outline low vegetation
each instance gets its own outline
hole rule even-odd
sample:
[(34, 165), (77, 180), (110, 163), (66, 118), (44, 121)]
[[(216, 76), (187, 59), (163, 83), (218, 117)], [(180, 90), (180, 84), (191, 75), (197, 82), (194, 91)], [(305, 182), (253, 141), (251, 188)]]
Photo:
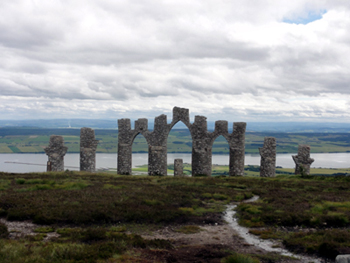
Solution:
[[(172, 249), (172, 244), (166, 240), (145, 240), (139, 234), (171, 225), (180, 233), (196, 233), (202, 230), (200, 225), (218, 223), (222, 221), (220, 214), (228, 203), (239, 202), (256, 195), (260, 197), (258, 201), (251, 203), (239, 203), (237, 209), (240, 224), (250, 227), (252, 233), (262, 237), (279, 239), (292, 251), (319, 255), (328, 258), (333, 258), (340, 253), (349, 252), (350, 231), (348, 227), (350, 220), (350, 177), (310, 176), (306, 178), (286, 175), (273, 178), (237, 177), (214, 177), (186, 178), (139, 176), (121, 176), (110, 174), (95, 174), (65, 171), (61, 173), (37, 173), (16, 175), (4, 173), (0, 173), (0, 216), (8, 220), (31, 220), (35, 223), (45, 225), (35, 230), (36, 236), (31, 236), (18, 240), (8, 240), (9, 233), (5, 225), (0, 224), (0, 262), (89, 262), (83, 259), (89, 258), (90, 262), (144, 262), (144, 255), (158, 249), (167, 251)], [(231, 254), (238, 251), (227, 251), (221, 255), (224, 262), (278, 262), (271, 259), (267, 261), (258, 257), (236, 254)], [(53, 231), (60, 235), (49, 242), (42, 241)], [(240, 257), (247, 261), (233, 261)]]
[[(297, 153), (299, 144), (310, 144), (313, 153), (336, 152), (350, 152), (350, 133), (296, 133), (246, 132), (245, 145), (246, 153), (259, 154), (258, 148), (263, 146), (264, 137), (269, 136), (277, 137), (277, 153)], [(17, 128), (0, 128), (0, 153), (44, 153), (44, 149), (48, 144), (50, 135), (54, 134), (63, 136), (65, 144), (68, 148), (68, 153), (78, 153), (80, 150), (80, 129), (55, 129), (23, 128), (19, 129)], [(173, 129), (168, 136), (167, 148), (169, 153), (191, 153), (192, 149), (192, 141), (190, 133), (188, 129)], [(118, 131), (113, 129), (95, 129), (96, 139), (100, 141), (96, 150), (100, 153), (116, 153), (117, 149)], [(212, 152), (216, 154), (229, 154), (229, 146), (225, 138), (220, 135), (214, 142)], [(148, 153), (148, 147), (145, 139), (142, 135), (138, 135), (135, 139), (132, 149), (134, 153)]]

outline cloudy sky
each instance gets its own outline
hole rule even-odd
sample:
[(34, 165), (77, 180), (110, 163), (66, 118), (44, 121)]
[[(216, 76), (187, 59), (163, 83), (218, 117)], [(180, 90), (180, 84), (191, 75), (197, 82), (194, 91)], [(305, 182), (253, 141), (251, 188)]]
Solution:
[(171, 118), (171, 111), (174, 106), (189, 108), (191, 115), (205, 115), (210, 120), (225, 119), (231, 121), (317, 121), (350, 122), (350, 0), (175, 0), (49, 0), (0, 0), (0, 119), (94, 118), (107, 119), (153, 117), (165, 113)]

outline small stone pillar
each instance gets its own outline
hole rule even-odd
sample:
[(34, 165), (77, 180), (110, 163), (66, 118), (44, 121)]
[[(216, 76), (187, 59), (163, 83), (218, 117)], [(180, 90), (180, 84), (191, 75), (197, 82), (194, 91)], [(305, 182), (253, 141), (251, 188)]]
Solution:
[(183, 176), (183, 159), (175, 159), (174, 162), (174, 176)]
[(276, 157), (276, 139), (273, 137), (265, 137), (264, 140), (264, 144), (263, 148), (259, 148), (259, 152), (261, 156), (260, 169), (260, 177), (275, 177)]
[(85, 128), (81, 128), (80, 139), (80, 171), (82, 171), (95, 172), (96, 166), (96, 149), (98, 144), (98, 140), (95, 140), (95, 133), (93, 129), (84, 127)]
[(66, 153), (68, 148), (64, 145), (64, 141), (62, 136), (52, 135), (50, 137), (49, 146), (44, 149), (46, 154), (48, 155), (48, 162), (50, 162), (51, 171), (64, 171), (64, 156)]
[(293, 159), (296, 165), (295, 172), (296, 175), (305, 174), (305, 175), (309, 175), (310, 173), (310, 167), (311, 165), (314, 161), (314, 159), (310, 158), (310, 146), (308, 145), (299, 145), (298, 150), (298, 155), (296, 155), (292, 156)]

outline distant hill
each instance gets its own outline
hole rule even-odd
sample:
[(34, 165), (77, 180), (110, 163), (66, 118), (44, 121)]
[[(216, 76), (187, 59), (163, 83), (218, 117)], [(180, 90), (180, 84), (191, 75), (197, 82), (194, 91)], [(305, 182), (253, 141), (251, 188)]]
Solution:
[[(330, 133), (350, 133), (350, 123), (333, 123), (327, 122), (323, 123), (317, 122), (247, 122), (247, 131), (258, 132), (294, 132), (311, 133), (315, 132)], [(19, 128), (23, 127), (28, 128), (75, 128), (88, 127), (96, 129), (118, 129), (117, 120), (80, 119), (51, 119), (49, 120), (0, 120), (0, 127), (15, 127)], [(213, 130), (215, 126), (215, 122), (211, 121), (208, 121), (208, 130)], [(184, 124), (178, 123), (173, 129), (181, 129), (186, 128)], [(154, 124), (153, 119), (149, 121), (149, 129), (152, 130)], [(232, 131), (232, 122), (229, 122), (229, 131)], [(132, 128), (134, 125), (134, 120), (132, 120)]]

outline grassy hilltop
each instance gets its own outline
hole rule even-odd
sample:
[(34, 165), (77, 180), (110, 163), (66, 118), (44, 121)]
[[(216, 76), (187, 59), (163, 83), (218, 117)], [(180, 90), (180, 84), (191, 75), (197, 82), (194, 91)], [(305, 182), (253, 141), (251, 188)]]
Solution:
[[(258, 148), (263, 146), (264, 137), (269, 136), (276, 137), (277, 143), (277, 153), (296, 153), (298, 149), (298, 144), (309, 144), (313, 153), (332, 152), (350, 152), (350, 133), (302, 133), (246, 132), (246, 153), (258, 153)], [(80, 151), (80, 129), (51, 129), (29, 128), (0, 128), (0, 153), (44, 153), (44, 148), (48, 145), (50, 135), (63, 135), (65, 144), (68, 148), (68, 153), (76, 153)], [(190, 153), (192, 150), (192, 141), (188, 129), (171, 130), (168, 139), (168, 153)], [(96, 138), (99, 142), (96, 152), (103, 153), (117, 153), (117, 130), (95, 129)], [(225, 154), (229, 152), (229, 147), (227, 141), (221, 136), (214, 141), (213, 150), (213, 154)], [(148, 152), (147, 142), (142, 135), (136, 137), (133, 146), (133, 152), (138, 153)]]
[[(184, 247), (169, 239), (159, 239), (156, 234), (162, 231), (187, 234), (189, 239), (198, 232), (204, 231), (207, 226), (220, 227), (223, 223), (221, 214), (228, 203), (237, 203), (239, 223), (251, 228), (251, 232), (262, 237), (280, 240), (286, 247), (295, 252), (306, 253), (333, 259), (338, 253), (350, 253), (350, 231), (347, 226), (350, 222), (350, 177), (331, 177), (319, 176), (315, 177), (279, 176), (275, 178), (235, 177), (200, 177), (186, 178), (139, 176), (121, 176), (104, 173), (95, 174), (68, 171), (59, 173), (10, 174), (0, 173), (0, 217), (10, 220), (30, 220), (39, 225), (35, 231), (35, 235), (28, 235), (16, 240), (8, 239), (9, 234), (5, 225), (0, 222), (0, 262), (166, 262), (198, 262), (205, 259), (209, 262), (244, 262), (231, 260), (235, 258), (244, 258), (248, 262), (292, 262), (276, 254), (256, 252), (246, 255), (239, 247), (222, 245), (214, 246), (189, 244)], [(258, 194), (259, 200), (252, 203), (240, 202)], [(48, 241), (43, 241), (50, 233), (54, 233), (53, 238)]]

